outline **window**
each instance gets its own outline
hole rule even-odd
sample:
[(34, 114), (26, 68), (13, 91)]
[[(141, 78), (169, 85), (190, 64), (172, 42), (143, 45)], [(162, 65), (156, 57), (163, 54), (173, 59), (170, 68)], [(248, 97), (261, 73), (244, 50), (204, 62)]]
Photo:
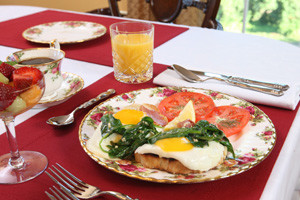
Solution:
[(244, 32), (250, 34), (258, 35), (266, 37), (291, 43), (300, 47), (300, 0), (222, 0), (221, 3), (217, 18), (222, 24), (224, 28), (224, 31), (239, 32)]

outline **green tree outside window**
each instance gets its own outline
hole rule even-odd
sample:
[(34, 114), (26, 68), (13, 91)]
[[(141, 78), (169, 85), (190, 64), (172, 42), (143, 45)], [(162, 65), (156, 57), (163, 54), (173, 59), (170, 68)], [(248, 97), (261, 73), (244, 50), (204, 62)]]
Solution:
[[(246, 33), (264, 36), (267, 37), (292, 43), (300, 46), (300, 0), (249, 0), (249, 7), (247, 15), (247, 20)], [(222, 0), (221, 3), (220, 9), (217, 17), (223, 25), (225, 31), (241, 32), (243, 24), (244, 0)]]

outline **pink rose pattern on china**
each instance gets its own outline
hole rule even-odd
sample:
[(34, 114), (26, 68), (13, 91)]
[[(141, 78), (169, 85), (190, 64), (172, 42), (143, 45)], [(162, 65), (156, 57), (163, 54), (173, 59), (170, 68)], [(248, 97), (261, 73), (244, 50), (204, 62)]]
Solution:
[(146, 168), (140, 167), (138, 167), (132, 164), (128, 165), (122, 165), (120, 164), (119, 166), (122, 170), (130, 172), (136, 171), (141, 172), (145, 172), (146, 170)]
[(55, 62), (55, 63), (47, 65), (47, 67), (48, 68), (44, 69), (43, 73), (45, 74), (50, 73), (52, 74), (52, 78), (51, 79), (53, 82), (59, 78), (60, 78), (61, 74), (60, 70), (61, 62)]
[(266, 128), (263, 132), (255, 134), (262, 139), (266, 143), (274, 137), (272, 136), (276, 134), (275, 133), (270, 127), (266, 127)]
[(245, 154), (241, 157), (238, 158), (237, 161), (238, 159), (238, 164), (240, 165), (247, 164), (256, 160), (255, 155), (251, 153), (247, 153)]
[[(89, 119), (88, 120), (88, 124), (96, 129), (98, 125), (99, 125), (101, 121), (101, 117), (105, 114), (109, 113), (113, 113), (113, 108), (110, 106), (106, 106), (102, 107), (97, 107), (95, 111), (91, 113), (91, 115)], [(115, 110), (117, 110), (120, 108), (115, 108)]]
[(92, 115), (91, 118), (91, 119), (95, 121), (94, 124), (95, 122), (98, 126), (99, 125), (101, 121), (101, 117), (103, 116), (103, 113), (96, 113)]
[[(88, 26), (90, 23), (92, 28), (98, 28), (91, 34), (94, 36), (102, 35), (107, 30), (102, 25), (95, 23), (80, 21), (64, 21), (59, 23), (65, 27), (68, 28), (75, 28), (83, 26)], [(43, 26), (46, 27), (52, 27), (57, 23), (51, 22), (50, 23), (46, 23), (39, 26), (41, 27), (34, 27), (29, 29), (25, 32), (27, 36), (28, 35), (32, 35), (30, 36), (36, 35), (40, 35), (43, 31)]]
[(42, 30), (39, 28), (30, 28), (32, 29), (28, 29), (26, 32), (26, 34), (31, 35), (37, 34), (38, 35), (42, 33)]
[(70, 27), (74, 28), (77, 27), (84, 26), (87, 24), (85, 22), (79, 21), (67, 21), (60, 23), (66, 26), (66, 27)]
[(209, 97), (210, 95), (212, 99), (215, 100), (227, 99), (229, 98), (224, 95), (218, 92), (213, 91), (209, 91), (208, 93)]

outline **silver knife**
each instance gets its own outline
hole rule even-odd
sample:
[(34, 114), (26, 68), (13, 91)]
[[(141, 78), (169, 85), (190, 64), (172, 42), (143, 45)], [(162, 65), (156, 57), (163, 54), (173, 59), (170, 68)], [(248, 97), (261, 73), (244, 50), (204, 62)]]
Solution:
[[(277, 96), (281, 96), (283, 95), (283, 91), (279, 89), (274, 88), (270, 88), (263, 86), (256, 85), (258, 86), (251, 85), (247, 83), (240, 82), (232, 79), (231, 80), (229, 76), (227, 76), (219, 74), (208, 73), (209, 75), (206, 73), (202, 72), (204, 73), (203, 75), (222, 81), (226, 82), (226, 83), (230, 84), (244, 88), (253, 90)], [(172, 67), (181, 77), (190, 82), (202, 82), (205, 80), (203, 80), (192, 71), (190, 70), (188, 70), (178, 65), (174, 64)]]
[[(189, 70), (198, 75), (200, 75), (214, 78), (215, 77), (221, 77), (227, 79), (233, 80), (236, 81), (250, 84), (259, 85), (271, 88), (273, 88), (285, 91), (289, 89), (289, 86), (284, 84), (272, 83), (264, 82), (255, 80), (247, 79), (239, 77), (235, 77), (219, 74), (215, 73), (205, 72), (194, 70)], [(176, 65), (175, 63), (174, 65)]]
[(289, 89), (289, 86), (284, 84), (272, 83), (264, 82), (255, 80), (247, 79), (239, 77), (236, 77), (219, 74), (207, 72), (205, 72), (194, 70), (189, 70), (198, 75), (199, 75), (211, 77), (220, 77), (228, 79), (235, 81), (251, 84), (263, 86), (271, 88), (273, 88), (285, 91)]

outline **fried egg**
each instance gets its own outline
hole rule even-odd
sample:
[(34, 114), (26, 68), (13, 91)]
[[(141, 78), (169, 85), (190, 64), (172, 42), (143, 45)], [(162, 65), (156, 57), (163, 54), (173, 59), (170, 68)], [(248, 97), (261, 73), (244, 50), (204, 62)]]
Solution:
[(129, 109), (123, 109), (114, 114), (114, 116), (115, 118), (120, 120), (123, 125), (126, 125), (131, 124), (135, 125), (141, 121), (141, 120), (145, 115), (145, 113), (141, 111), (137, 110)]
[[(117, 142), (121, 139), (121, 135), (114, 133), (112, 134), (108, 137), (103, 140), (101, 144), (102, 150), (99, 146), (101, 139), (102, 141), (101, 128), (101, 123), (94, 132), (91, 138), (87, 141), (86, 145), (87, 149), (95, 155), (102, 158), (111, 159), (106, 151), (108, 151), (110, 149), (106, 146), (108, 145), (112, 142)], [(105, 151), (103, 151), (104, 149)]]
[(195, 147), (191, 144), (187, 138), (183, 137), (176, 138), (168, 138), (159, 140), (154, 144), (145, 144), (141, 146), (136, 149), (135, 153), (144, 154), (149, 154), (149, 153), (157, 155), (164, 158), (170, 158), (175, 159), (180, 162), (186, 167), (192, 170), (206, 171), (211, 169), (217, 166), (223, 162), (226, 157), (227, 153), (227, 148), (219, 143), (214, 141), (211, 141), (205, 146), (203, 148)]
[[(112, 134), (108, 137), (102, 140), (102, 137), (101, 132), (101, 122), (99, 125), (92, 136), (87, 142), (87, 149), (96, 155), (96, 156), (105, 158), (110, 159), (111, 159), (108, 154), (109, 153), (105, 153), (110, 149), (106, 146), (111, 144), (111, 142), (116, 143), (122, 138), (122, 136), (118, 134), (114, 133)], [(144, 112), (132, 109), (123, 109), (114, 114), (115, 118), (120, 120), (123, 125), (133, 124), (134, 125), (141, 121), (141, 119), (145, 116)], [(101, 149), (99, 145), (99, 144), (101, 140)]]

